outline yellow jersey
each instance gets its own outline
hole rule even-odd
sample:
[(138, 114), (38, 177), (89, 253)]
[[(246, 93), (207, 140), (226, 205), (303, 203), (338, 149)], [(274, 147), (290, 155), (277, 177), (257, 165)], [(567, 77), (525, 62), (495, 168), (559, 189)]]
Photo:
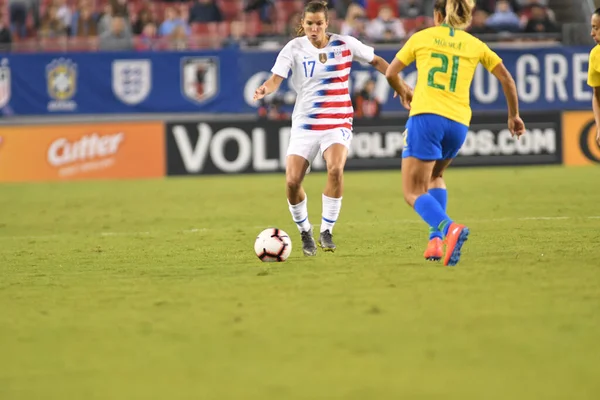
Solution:
[(597, 45), (591, 50), (589, 58), (588, 77), (587, 82), (590, 87), (600, 87), (600, 45)]
[(423, 30), (414, 34), (396, 55), (397, 59), (407, 66), (416, 60), (417, 76), (417, 81), (411, 106), (410, 116), (428, 113), (439, 115), (468, 126), (471, 120), (472, 112), (470, 105), (470, 88), (477, 65), (480, 63), (490, 72), (502, 62), (501, 58), (484, 43), (465, 31), (452, 28), (445, 24)]

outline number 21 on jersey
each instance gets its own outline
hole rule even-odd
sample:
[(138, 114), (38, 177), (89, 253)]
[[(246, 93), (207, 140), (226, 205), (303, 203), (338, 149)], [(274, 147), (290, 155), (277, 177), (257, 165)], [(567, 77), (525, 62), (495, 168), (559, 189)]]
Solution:
[(434, 67), (429, 71), (428, 78), (428, 86), (438, 89), (443, 90), (448, 90), (455, 93), (460, 59), (458, 56), (453, 56), (452, 59), (451, 75), (449, 88), (446, 88), (445, 85), (441, 84), (435, 82), (435, 75), (439, 73), (447, 74), (449, 65), (449, 59), (447, 55), (439, 53), (432, 53), (431, 56), (432, 59), (440, 59), (442, 64), (438, 67)]

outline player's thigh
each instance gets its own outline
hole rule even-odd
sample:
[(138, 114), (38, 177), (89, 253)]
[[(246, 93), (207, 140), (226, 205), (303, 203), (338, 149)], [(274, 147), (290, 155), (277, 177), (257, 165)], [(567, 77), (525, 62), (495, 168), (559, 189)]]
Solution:
[(408, 156), (410, 157), (403, 157), (401, 170), (402, 176), (402, 185), (405, 199), (412, 205), (418, 196), (427, 192), (431, 175), (434, 167), (435, 161), (425, 160), (421, 160), (417, 158)]
[(441, 159), (442, 155), (441, 139), (443, 136), (443, 118), (436, 115), (430, 114), (422, 114), (413, 116), (408, 119), (407, 128), (402, 158), (413, 157), (420, 160), (431, 161)]
[(303, 180), (307, 170), (318, 152), (319, 148), (319, 138), (311, 133), (299, 131), (296, 132), (292, 131), (287, 151), (286, 164), (286, 178), (288, 182), (298, 184)]
[(304, 178), (309, 165), (308, 161), (303, 157), (298, 155), (292, 154), (287, 156), (286, 161), (286, 181), (289, 187), (300, 185)]
[(441, 142), (442, 148), (442, 159), (451, 159), (455, 158), (465, 141), (468, 131), (468, 126), (450, 120), (446, 120), (446, 127), (443, 138)]
[(296, 155), (303, 158), (307, 161), (309, 165), (312, 163), (319, 150), (320, 138), (319, 136), (312, 132), (304, 131), (296, 131), (292, 130), (286, 156)]
[(352, 138), (352, 133), (351, 129), (345, 128), (338, 128), (322, 132), (320, 140), (320, 149), (326, 162), (328, 170), (335, 169), (343, 169), (347, 159), (348, 152)]

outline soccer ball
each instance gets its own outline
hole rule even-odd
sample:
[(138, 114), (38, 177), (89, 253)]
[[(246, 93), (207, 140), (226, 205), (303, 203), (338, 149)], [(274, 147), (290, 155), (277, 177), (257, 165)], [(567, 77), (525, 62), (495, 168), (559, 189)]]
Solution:
[(259, 259), (264, 262), (281, 262), (286, 260), (290, 254), (292, 249), (292, 245), (291, 240), (287, 234), (287, 233), (280, 229), (274, 228), (269, 228), (262, 231), (257, 237), (255, 243), (255, 252)]

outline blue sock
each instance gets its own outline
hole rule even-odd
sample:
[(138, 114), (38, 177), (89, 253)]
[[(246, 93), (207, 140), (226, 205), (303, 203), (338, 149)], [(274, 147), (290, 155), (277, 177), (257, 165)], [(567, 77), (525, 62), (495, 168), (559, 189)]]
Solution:
[(417, 198), (414, 204), (414, 209), (428, 225), (432, 228), (438, 229), (445, 236), (452, 221), (445, 212), (439, 202), (429, 193), (425, 193)]
[[(428, 193), (435, 198), (442, 207), (443, 210), (446, 211), (447, 205), (447, 198), (448, 200), (447, 190), (442, 188), (433, 188), (429, 189)], [(435, 228), (430, 228), (430, 233), (429, 240), (437, 238), (443, 239), (443, 234), (439, 229)]]

